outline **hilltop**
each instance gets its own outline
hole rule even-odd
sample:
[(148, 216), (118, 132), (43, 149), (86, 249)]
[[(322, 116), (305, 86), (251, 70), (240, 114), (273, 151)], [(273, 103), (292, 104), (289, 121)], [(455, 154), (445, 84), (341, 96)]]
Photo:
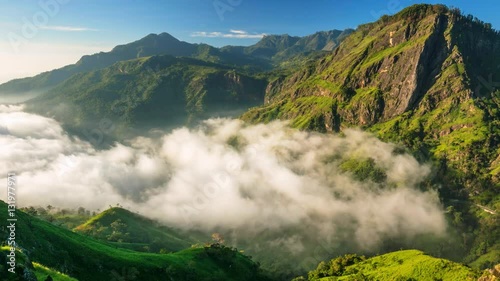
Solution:
[(294, 281), (306, 280), (310, 281), (345, 280), (431, 280), (454, 281), (470, 281), (475, 280), (479, 277), (478, 273), (463, 265), (446, 260), (432, 257), (416, 250), (406, 250), (385, 254), (367, 259), (363, 256), (347, 255), (325, 262), (321, 262), (316, 269), (308, 273), (308, 278), (299, 277), (294, 279)]
[(193, 240), (189, 240), (189, 235), (164, 226), (159, 223), (140, 215), (131, 212), (125, 209), (117, 207), (113, 207), (91, 218), (83, 224), (75, 228), (74, 231), (105, 241), (117, 242), (117, 245), (121, 247), (129, 247), (139, 251), (164, 252), (170, 252), (177, 251), (188, 248), (197, 242)]

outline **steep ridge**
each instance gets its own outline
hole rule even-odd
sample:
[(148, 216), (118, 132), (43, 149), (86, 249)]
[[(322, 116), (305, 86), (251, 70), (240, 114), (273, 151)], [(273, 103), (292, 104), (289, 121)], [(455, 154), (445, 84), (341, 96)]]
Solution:
[[(266, 90), (265, 105), (249, 110), (241, 118), (253, 123), (268, 122), (276, 119), (289, 120), (292, 127), (323, 132), (338, 132), (347, 127), (358, 127), (375, 133), (382, 139), (398, 143), (410, 150), (419, 160), (433, 165), (432, 184), (437, 188), (455, 232), (464, 238), (460, 248), (469, 253), (461, 260), (478, 268), (486, 268), (500, 262), (500, 222), (497, 214), (500, 208), (500, 92), (497, 88), (500, 80), (500, 33), (492, 29), (490, 25), (470, 16), (463, 16), (458, 9), (449, 9), (441, 5), (414, 5), (393, 16), (385, 16), (376, 22), (361, 26), (335, 49), (332, 54), (306, 66), (292, 74), (279, 76), (270, 82)], [(477, 205), (489, 208), (487, 212)]]
[[(411, 147), (417, 142), (426, 146), (422, 148), (422, 153), (431, 154), (468, 175), (481, 173), (485, 179), (491, 177), (498, 184), (498, 176), (499, 112), (500, 92), (495, 89), (495, 81), (500, 80), (500, 35), (487, 24), (440, 5), (415, 5), (391, 17), (385, 16), (375, 23), (360, 26), (357, 31), (346, 39), (331, 55), (288, 76), (282, 76), (271, 82), (266, 91), (265, 105), (251, 110), (244, 115), (243, 119), (255, 122), (267, 122), (274, 119), (290, 119), (294, 127), (326, 132), (339, 131), (344, 127), (359, 126), (375, 131), (383, 138), (403, 142)], [(469, 161), (480, 156), (484, 161)]]

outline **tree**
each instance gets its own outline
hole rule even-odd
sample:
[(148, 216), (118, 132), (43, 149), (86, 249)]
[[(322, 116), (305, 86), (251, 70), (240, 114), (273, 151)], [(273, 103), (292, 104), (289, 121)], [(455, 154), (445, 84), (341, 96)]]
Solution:
[(214, 244), (218, 244), (220, 245), (224, 244), (225, 241), (223, 236), (219, 233), (213, 233), (211, 236), (212, 240), (216, 243)]
[(78, 215), (85, 215), (85, 208), (81, 207), (79, 207), (77, 211)]

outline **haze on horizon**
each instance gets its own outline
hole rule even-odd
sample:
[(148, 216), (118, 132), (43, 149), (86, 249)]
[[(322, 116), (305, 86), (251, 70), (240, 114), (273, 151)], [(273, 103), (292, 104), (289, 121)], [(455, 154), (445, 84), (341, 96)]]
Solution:
[[(166, 1), (153, 0), (145, 2), (127, 1), (126, 6), (119, 0), (96, 1), (70, 0), (45, 0), (28, 3), (1, 0), (2, 10), (0, 17), (0, 84), (13, 79), (32, 76), (77, 62), (81, 56), (111, 50), (114, 46), (135, 41), (151, 33), (167, 32), (180, 40), (192, 43), (205, 43), (218, 47), (226, 45), (250, 45), (255, 43), (266, 34), (288, 34), (296, 36), (304, 36), (315, 32), (336, 29), (356, 28), (360, 24), (373, 21), (384, 14), (393, 14), (408, 6), (418, 3), (443, 4), (460, 8), (466, 14), (473, 14), (484, 21), (492, 23), (493, 27), (498, 29), (500, 22), (496, 14), (496, 10), (488, 8), (496, 3), (492, 0), (483, 1), (483, 5), (477, 5), (465, 0), (425, 1), (403, 0), (371, 1), (367, 0), (346, 2), (338, 0), (326, 1), (319, 1), (313, 5), (306, 1), (297, 0), (287, 1), (285, 6), (283, 2), (253, 1), (244, 0), (232, 1), (222, 0), (206, 1), (198, 0), (186, 2), (182, 0)], [(128, 15), (125, 19), (122, 14)]]

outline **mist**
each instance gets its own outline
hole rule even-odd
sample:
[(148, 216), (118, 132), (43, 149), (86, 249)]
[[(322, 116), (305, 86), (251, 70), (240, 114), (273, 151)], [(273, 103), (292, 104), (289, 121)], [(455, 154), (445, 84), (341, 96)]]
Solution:
[(46, 92), (46, 90), (35, 90), (31, 91), (14, 93), (4, 92), (0, 92), (0, 104), (18, 104), (23, 103), (29, 100), (37, 97)]
[[(358, 130), (345, 130), (342, 135), (328, 135), (304, 132), (289, 128), (286, 122), (274, 122), (269, 124), (247, 125), (240, 120), (224, 119), (209, 119), (196, 128), (179, 128), (170, 132), (156, 133), (157, 137), (138, 137), (104, 150), (98, 150), (85, 140), (69, 136), (55, 120), (23, 112), (23, 107), (0, 105), (0, 165), (6, 176), (8, 171), (17, 172), (18, 190), (17, 200), (21, 206), (35, 206), (82, 207), (102, 210), (116, 203), (173, 227), (210, 233), (216, 231), (225, 235), (228, 242), (258, 254), (272, 249), (284, 257), (299, 263), (313, 256), (312, 265), (316, 260), (348, 251), (376, 251), (388, 241), (410, 241), (420, 235), (445, 236), (446, 224), (437, 193), (432, 190), (421, 190), (420, 185), (430, 174), (430, 167), (419, 163), (410, 155), (398, 151), (395, 145), (382, 142), (372, 135)], [(372, 159), (376, 166), (386, 174), (382, 183), (369, 180), (360, 181), (352, 173), (341, 168), (344, 162), (351, 159), (368, 159)], [(317, 244), (326, 250), (318, 255)]]

